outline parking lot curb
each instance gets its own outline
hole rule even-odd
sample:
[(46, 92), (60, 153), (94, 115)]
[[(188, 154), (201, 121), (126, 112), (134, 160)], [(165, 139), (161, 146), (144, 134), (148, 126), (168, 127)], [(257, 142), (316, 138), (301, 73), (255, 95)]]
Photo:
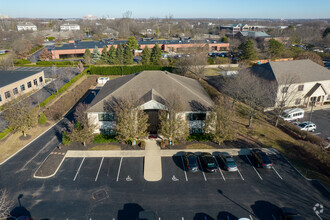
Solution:
[(45, 179), (55, 176), (61, 166), (65, 159), (66, 158), (65, 155), (63, 157), (60, 163), (53, 174), (46, 176), (37, 176), (36, 174), (40, 168), (48, 158), (51, 155), (48, 155), (46, 159), (42, 162), (41, 166), (39, 166), (39, 167), (35, 172), (33, 176), (34, 178), (41, 179)]
[(145, 155), (145, 151), (143, 150), (116, 150), (106, 151), (102, 150), (94, 151), (86, 151), (72, 150), (68, 150), (65, 156), (66, 158), (77, 157), (121, 157), (144, 157)]

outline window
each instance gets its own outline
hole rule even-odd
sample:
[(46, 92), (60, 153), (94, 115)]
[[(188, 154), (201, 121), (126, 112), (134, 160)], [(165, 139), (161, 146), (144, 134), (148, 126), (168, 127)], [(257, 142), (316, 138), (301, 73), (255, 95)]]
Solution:
[(203, 129), (201, 128), (191, 128), (189, 131), (190, 134), (203, 133)]
[(14, 95), (18, 94), (18, 88), (17, 87), (13, 89), (13, 93)]
[(37, 86), (38, 86), (38, 84), (37, 79), (34, 79), (33, 82), (34, 85)]
[(114, 136), (116, 134), (115, 130), (111, 129), (100, 129), (100, 133), (105, 135)]
[(8, 92), (5, 92), (5, 98), (7, 99), (11, 97), (10, 91), (6, 91)]
[(189, 113), (188, 112), (187, 117), (189, 121), (200, 120), (205, 120), (206, 116), (206, 113)]
[(2, 102), (2, 97), (0, 93), (0, 102)]
[(99, 113), (98, 116), (99, 121), (113, 121), (114, 119), (114, 114), (112, 113)]
[(283, 87), (282, 89), (282, 93), (287, 93), (288, 91), (288, 87)]
[(23, 83), (20, 87), (22, 92), (23, 91), (25, 90), (25, 85)]
[(39, 81), (40, 83), (43, 82), (43, 78), (41, 77), (39, 77)]
[(304, 87), (304, 85), (299, 85), (298, 87), (298, 91), (303, 91)]
[(301, 98), (297, 98), (295, 102), (296, 105), (299, 105), (301, 102)]
[(30, 80), (27, 84), (28, 88), (31, 88), (32, 86), (31, 82)]
[(327, 98), (327, 100), (330, 100), (330, 93)]

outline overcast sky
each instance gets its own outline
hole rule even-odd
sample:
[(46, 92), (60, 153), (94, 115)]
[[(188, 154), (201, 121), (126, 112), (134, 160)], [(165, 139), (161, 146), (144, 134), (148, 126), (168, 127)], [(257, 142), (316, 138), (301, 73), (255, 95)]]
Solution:
[(85, 15), (90, 14), (100, 17), (120, 18), (125, 11), (132, 11), (132, 18), (150, 18), (152, 17), (163, 18), (172, 14), (174, 18), (290, 18), (330, 18), (330, 0), (317, 0), (313, 1), (307, 0), (221, 0), (165, 0), (161, 1), (157, 0), (0, 0), (0, 14), (12, 17), (47, 18), (80, 18)]

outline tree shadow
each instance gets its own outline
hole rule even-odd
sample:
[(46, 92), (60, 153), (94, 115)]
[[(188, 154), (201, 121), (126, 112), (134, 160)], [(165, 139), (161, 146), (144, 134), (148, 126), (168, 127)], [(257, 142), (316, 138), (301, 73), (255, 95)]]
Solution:
[(225, 211), (221, 211), (223, 212), (219, 212), (217, 216), (217, 219), (220, 220), (236, 220), (239, 218), (230, 213)]
[(126, 205), (125, 203), (123, 209), (118, 211), (117, 218), (119, 220), (135, 220), (139, 218), (139, 213), (144, 210), (141, 206), (135, 203), (127, 203)]
[(193, 219), (194, 220), (215, 220), (215, 219), (208, 215), (209, 214), (203, 213), (196, 213)]
[(255, 215), (258, 219), (268, 220), (272, 220), (277, 217), (278, 217), (280, 212), (280, 208), (277, 206), (267, 201), (262, 201), (256, 201), (251, 207)]
[(18, 204), (20, 205), (12, 209), (10, 213), (10, 217), (6, 218), (9, 219), (16, 219), (20, 217), (23, 219), (22, 217), (26, 217), (31, 218), (31, 213), (23, 206), (22, 206), (21, 202), (21, 198), (23, 198), (23, 194), (20, 194), (17, 199), (18, 199)]

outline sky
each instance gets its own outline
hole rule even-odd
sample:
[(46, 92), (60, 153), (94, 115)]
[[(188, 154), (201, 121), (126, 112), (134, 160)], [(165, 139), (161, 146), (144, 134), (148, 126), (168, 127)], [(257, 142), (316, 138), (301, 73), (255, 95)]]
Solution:
[(100, 17), (118, 18), (122, 17), (124, 12), (128, 11), (132, 11), (132, 18), (164, 18), (171, 15), (174, 18), (258, 18), (289, 19), (312, 18), (330, 18), (330, 0), (316, 0), (312, 1), (308, 0), (161, 0), (163, 1), (155, 0), (0, 0), (0, 14), (12, 17), (43, 18), (78, 18), (90, 14)]

